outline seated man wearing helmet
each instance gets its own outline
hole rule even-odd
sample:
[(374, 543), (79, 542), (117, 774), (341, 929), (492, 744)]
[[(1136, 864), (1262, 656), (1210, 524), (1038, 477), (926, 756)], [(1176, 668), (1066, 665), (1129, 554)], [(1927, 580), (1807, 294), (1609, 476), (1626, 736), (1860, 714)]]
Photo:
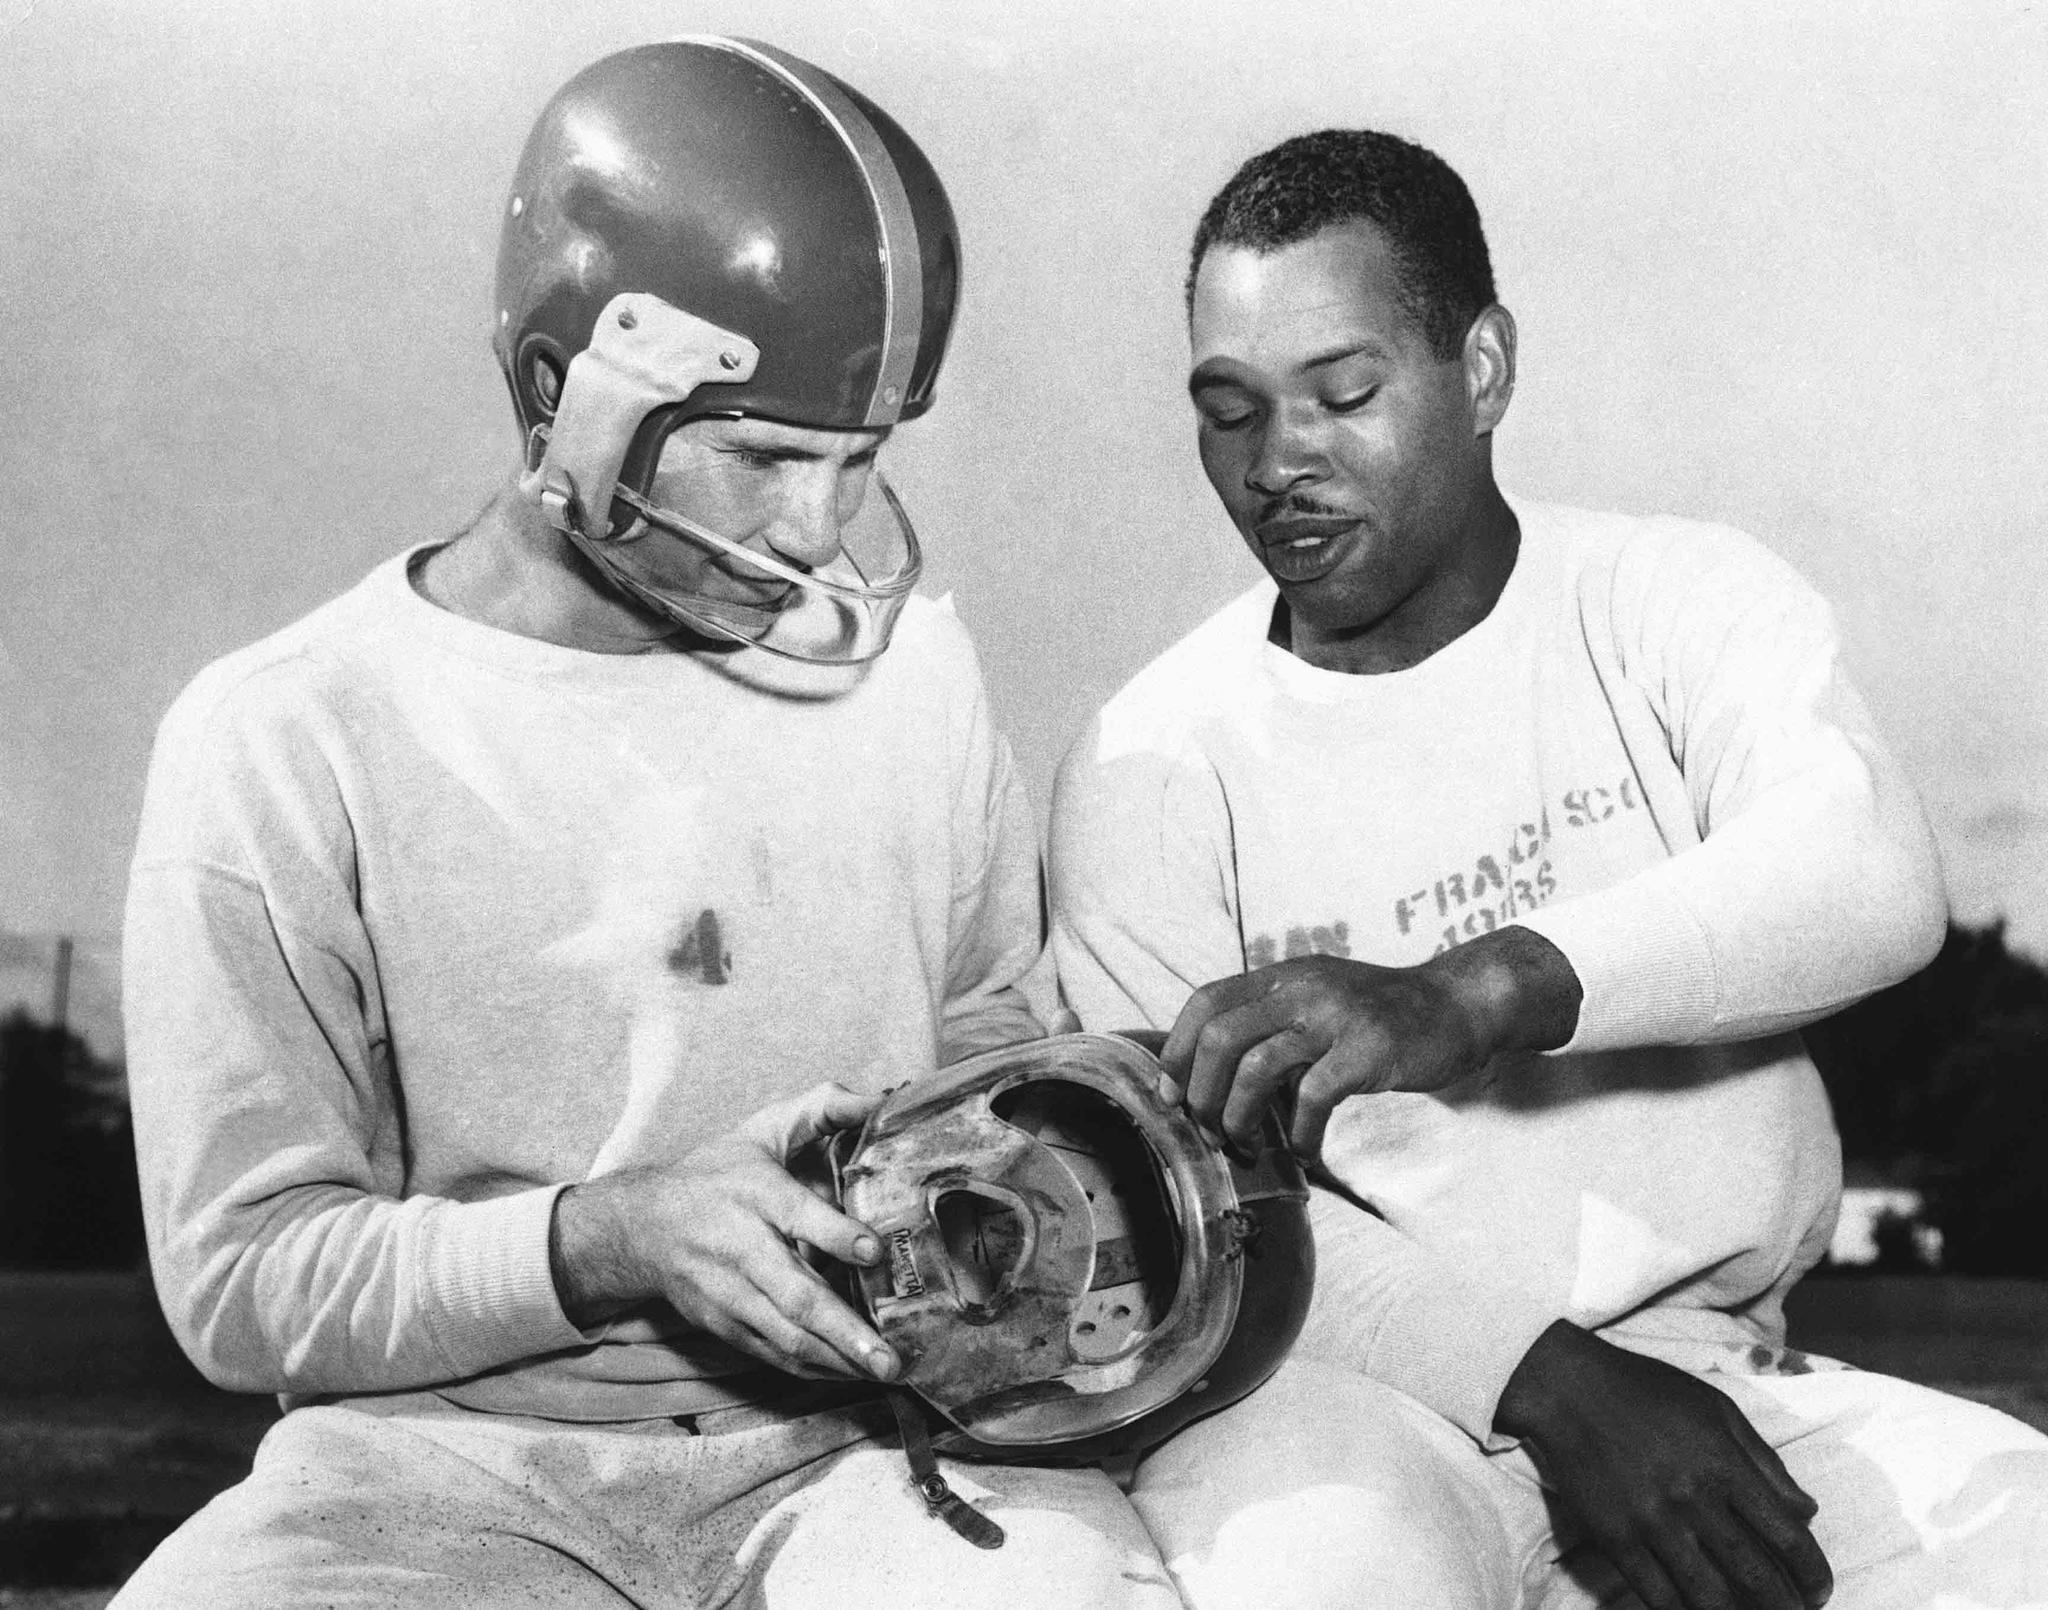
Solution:
[(1179, 1602), (1131, 1506), (1099, 1469), (978, 1468), (952, 1485), (1008, 1534), (1001, 1549), (972, 1548), (926, 1513), (879, 1390), (902, 1363), (812, 1265), (878, 1263), (876, 1238), (790, 1171), (794, 1151), (860, 1120), (905, 1077), (1041, 1032), (1018, 989), (1040, 951), (1034, 834), (965, 635), (946, 608), (910, 596), (919, 551), (874, 462), (895, 424), (927, 408), (958, 294), (959, 242), (943, 189), (916, 145), (881, 110), (810, 64), (747, 41), (692, 39), (625, 51), (586, 69), (551, 101), (528, 142), (502, 224), (495, 339), (528, 446), (523, 466), (467, 532), (399, 555), (308, 619), (205, 670), (167, 715), (154, 758), (126, 920), (129, 1064), (155, 1282), (178, 1339), (215, 1382), (286, 1400), (249, 1478), (186, 1524), (123, 1590), (122, 1605), (1173, 1605)]
[[(1549, 508), (1501, 494), (1489, 451), (1515, 381), (1515, 326), (1496, 298), (1479, 216), (1461, 180), (1428, 151), (1383, 134), (1334, 130), (1289, 141), (1244, 165), (1196, 230), (1188, 293), (1198, 447), (1212, 486), (1269, 576), (1136, 676), (1069, 752), (1054, 799), (1051, 857), (1055, 952), (1066, 996), (1089, 1028), (1152, 1023), (1196, 1113), (1240, 1139), (1277, 1103), (1316, 1170), (1317, 1290), (1297, 1359), (1245, 1412), (1318, 1411), (1315, 1434), (1263, 1440), (1239, 1418), (1194, 1426), (1153, 1461), (1155, 1486), (1233, 1438), (1236, 1484), (1214, 1515), (1141, 1506), (1180, 1578), (1240, 1582), (1246, 1604), (1345, 1596), (1362, 1605), (1758, 1607), (2048, 1604), (2048, 1439), (1989, 1409), (1787, 1350), (1782, 1298), (1828, 1245), (1841, 1179), (1825, 1093), (1795, 1030), (1921, 965), (1941, 939), (1941, 875), (1915, 800), (1842, 672), (1831, 613), (1800, 579), (1748, 537), (1716, 526)], [(1299, 1512), (1265, 1497), (1309, 1494), (1350, 1556), (1294, 1547)]]

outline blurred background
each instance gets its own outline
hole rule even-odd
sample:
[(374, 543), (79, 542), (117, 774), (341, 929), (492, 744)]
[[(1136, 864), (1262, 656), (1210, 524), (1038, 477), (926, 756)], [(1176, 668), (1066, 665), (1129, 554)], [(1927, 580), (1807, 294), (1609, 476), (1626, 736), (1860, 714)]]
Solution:
[(967, 296), (934, 414), (899, 434), (887, 458), (930, 552), (929, 590), (955, 595), (1041, 814), (1062, 747), (1124, 678), (1257, 575), (1199, 475), (1186, 403), (1180, 289), (1192, 222), (1238, 161), (1287, 134), (1334, 124), (1383, 126), (1438, 149), (1471, 184), (1522, 339), (1518, 398), (1496, 444), (1503, 482), (1528, 497), (1726, 520), (1764, 537), (1836, 602), (1854, 670), (1925, 798), (1946, 858), (1958, 926), (1929, 972), (1816, 1033), (1858, 1187), (1836, 1249), (1850, 1276), (1808, 1283), (1802, 1341), (2035, 1411), (2048, 1353), (2048, 553), (2041, 537), (2048, 399), (2027, 377), (2048, 341), (2048, 11), (2033, 0), (1633, 3), (1524, 0), (1313, 0), (1271, 5), (599, 0), (572, 8), (474, 0), (0, 0), (0, 742), (0, 1472), (0, 1603), (34, 1583), (101, 1582), (234, 1470), (269, 1411), (201, 1389), (160, 1332), (139, 1267), (118, 1016), (119, 905), (155, 721), (201, 665), (302, 615), (402, 547), (461, 527), (505, 474), (518, 445), (489, 346), (491, 268), (503, 196), (526, 129), (551, 90), (591, 58), (640, 40), (696, 29), (757, 35), (815, 60), (878, 99), (920, 140), (948, 182), (966, 235)]

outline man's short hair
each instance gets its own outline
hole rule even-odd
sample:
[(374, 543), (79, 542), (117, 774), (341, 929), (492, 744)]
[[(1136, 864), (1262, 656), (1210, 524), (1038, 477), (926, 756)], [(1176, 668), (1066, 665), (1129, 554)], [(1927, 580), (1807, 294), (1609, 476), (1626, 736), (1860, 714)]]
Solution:
[(1442, 361), (1457, 357), (1472, 320), (1497, 299), (1489, 255), (1476, 205), (1456, 172), (1428, 149), (1381, 131), (1331, 129), (1293, 137), (1247, 161), (1208, 204), (1194, 235), (1185, 293), (1191, 308), (1196, 276), (1206, 253), (1214, 246), (1233, 246), (1266, 253), (1299, 243), (1327, 228), (1357, 220), (1372, 224), (1386, 236), (1396, 262), (1404, 308), (1418, 322), (1433, 354)]

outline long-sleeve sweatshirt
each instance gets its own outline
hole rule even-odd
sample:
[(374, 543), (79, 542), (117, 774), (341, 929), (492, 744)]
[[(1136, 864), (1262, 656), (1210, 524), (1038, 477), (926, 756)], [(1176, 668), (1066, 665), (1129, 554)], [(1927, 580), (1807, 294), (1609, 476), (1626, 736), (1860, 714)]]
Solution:
[(440, 610), (414, 593), (404, 555), (298, 625), (209, 667), (175, 703), (158, 736), (132, 875), (125, 935), (129, 1069), (153, 1272), (175, 1334), (208, 1376), (227, 1386), (304, 1398), (431, 1388), (470, 1405), (589, 1420), (690, 1412), (728, 1401), (740, 1359), (659, 1306), (587, 1335), (567, 1321), (549, 1276), (548, 1225), (559, 1188), (598, 1173), (678, 1157), (767, 1104), (829, 1079), (872, 1092), (958, 1056), (1041, 1032), (1016, 987), (1039, 953), (1036, 841), (1005, 742), (993, 727), (973, 649), (948, 608), (912, 599), (887, 654), (861, 674), (807, 675), (760, 655), (597, 655), (500, 631)]
[(1509, 923), (1541, 932), (1568, 958), (1585, 991), (1574, 1037), (1553, 1054), (1503, 1056), (1449, 1090), (1354, 1097), (1339, 1105), (1322, 1157), (1337, 1194), (1319, 1199), (1319, 1290), (1314, 1340), (1485, 1439), (1505, 1380), (1546, 1325), (1562, 1317), (1682, 1362), (1783, 1339), (1783, 1295), (1826, 1246), (1839, 1202), (1840, 1155), (1823, 1089), (1795, 1029), (1913, 970), (1937, 947), (1946, 913), (1939, 866), (1919, 808), (1842, 672), (1831, 611), (1795, 573), (1742, 533), (1692, 522), (1596, 514), (1514, 501), (1521, 546), (1506, 589), (1484, 620), (1412, 669), (1370, 676), (1320, 671), (1267, 641), (1277, 589), (1264, 581), (1168, 650), (1109, 703), (1064, 760), (1051, 819), (1054, 948), (1065, 996), (1087, 1027), (1169, 1026), (1195, 987), (1283, 958), (1317, 952), (1406, 966)]

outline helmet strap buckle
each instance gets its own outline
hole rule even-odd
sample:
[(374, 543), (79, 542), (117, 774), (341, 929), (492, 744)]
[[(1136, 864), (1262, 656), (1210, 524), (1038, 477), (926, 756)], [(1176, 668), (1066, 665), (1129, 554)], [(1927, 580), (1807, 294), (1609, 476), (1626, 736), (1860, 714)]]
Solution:
[(1002, 1547), (1006, 1535), (999, 1524), (978, 1510), (954, 1491), (938, 1468), (922, 1408), (909, 1392), (897, 1387), (886, 1394), (896, 1418), (913, 1483), (924, 1502), (928, 1514), (943, 1521), (955, 1533), (973, 1545), (986, 1550)]

